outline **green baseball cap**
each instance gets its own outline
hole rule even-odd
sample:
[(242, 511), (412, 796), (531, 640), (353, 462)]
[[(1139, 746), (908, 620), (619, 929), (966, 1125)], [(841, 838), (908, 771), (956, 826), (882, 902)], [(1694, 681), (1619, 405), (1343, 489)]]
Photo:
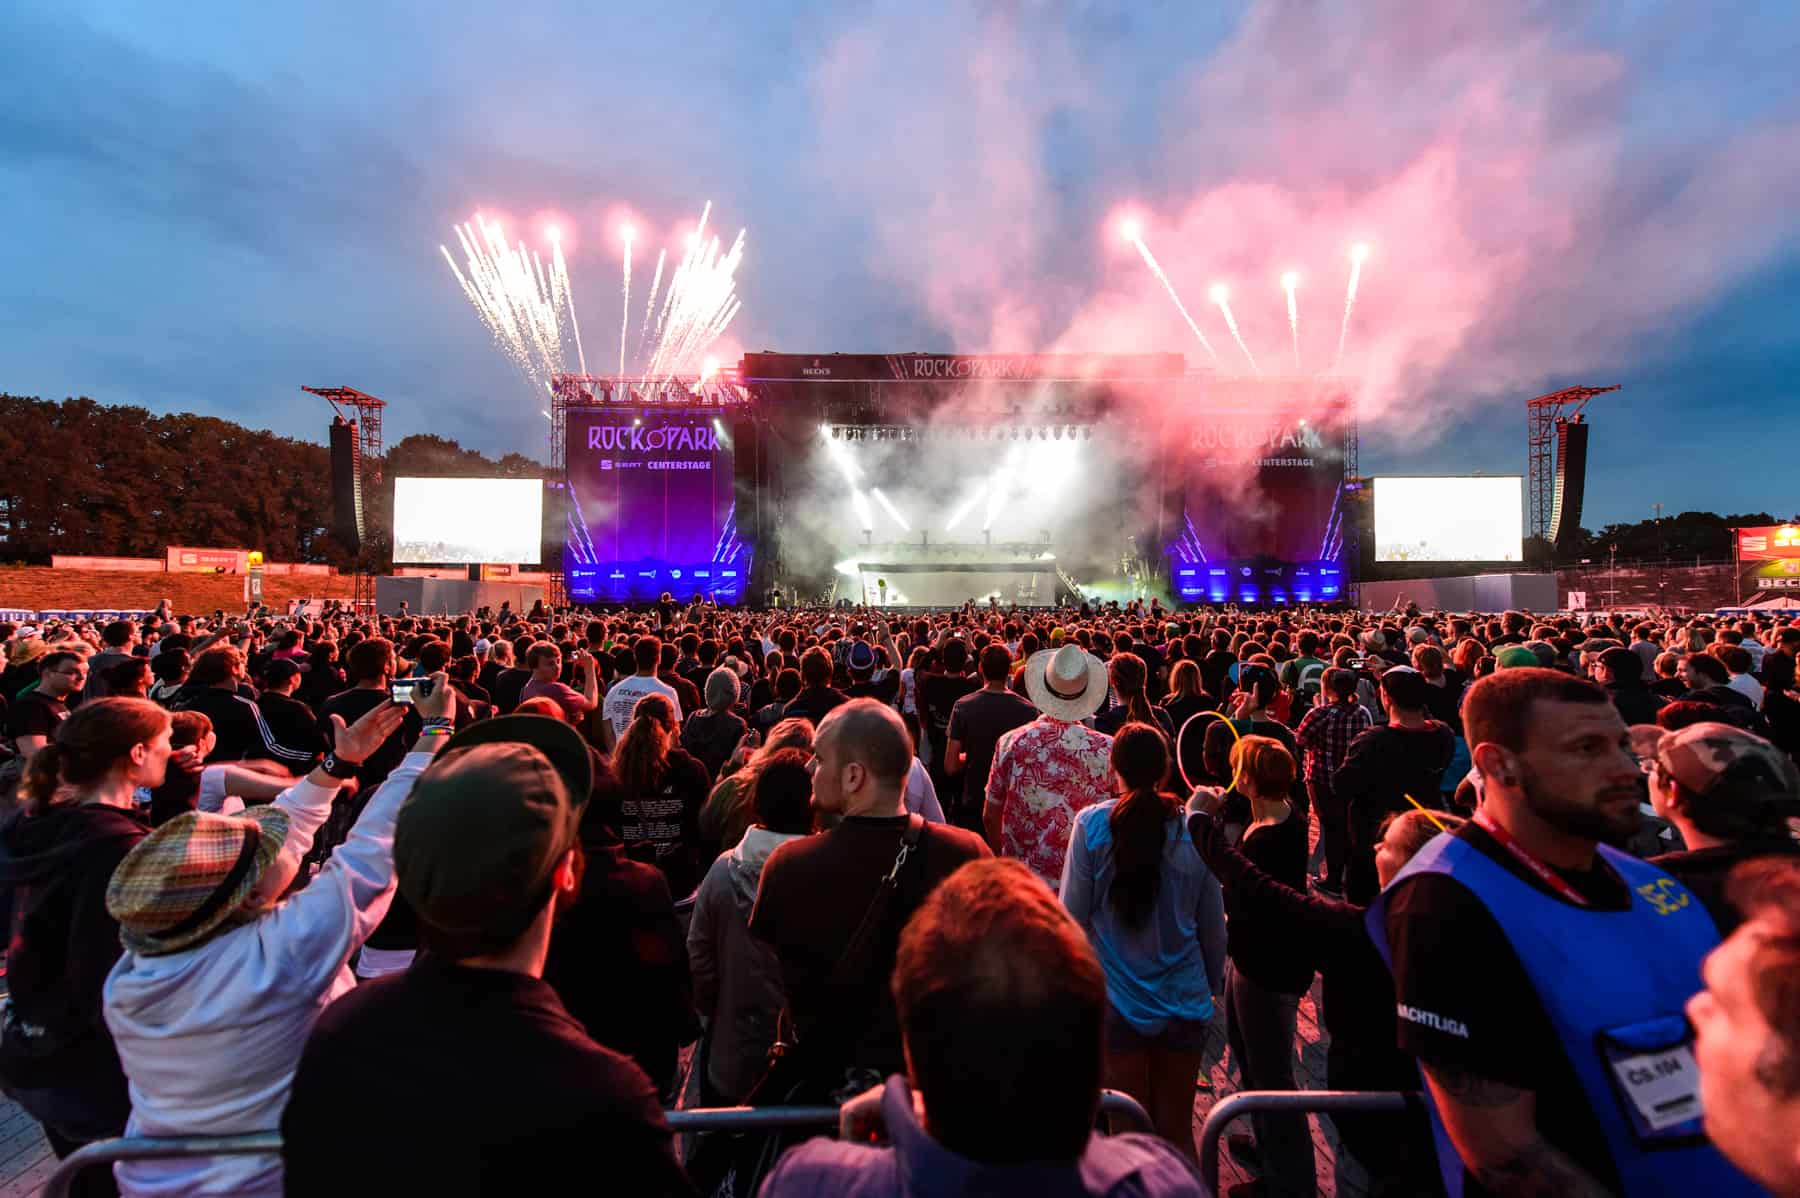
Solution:
[(1511, 645), (1500, 650), (1496, 655), (1497, 669), (1520, 668), (1540, 668), (1542, 664), (1536, 653), (1522, 645)]

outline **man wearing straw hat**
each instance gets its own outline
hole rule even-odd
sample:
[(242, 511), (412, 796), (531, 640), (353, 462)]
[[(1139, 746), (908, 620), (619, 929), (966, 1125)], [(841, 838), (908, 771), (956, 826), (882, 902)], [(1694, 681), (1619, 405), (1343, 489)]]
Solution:
[(1000, 854), (1020, 859), (1056, 892), (1076, 811), (1111, 797), (1110, 755), (1112, 738), (1081, 724), (1106, 702), (1108, 683), (1106, 665), (1073, 643), (1034, 654), (1024, 665), (1023, 678), (1028, 696), (1042, 714), (1033, 722), (1003, 735), (997, 745), (986, 791), (982, 820), (989, 842)]

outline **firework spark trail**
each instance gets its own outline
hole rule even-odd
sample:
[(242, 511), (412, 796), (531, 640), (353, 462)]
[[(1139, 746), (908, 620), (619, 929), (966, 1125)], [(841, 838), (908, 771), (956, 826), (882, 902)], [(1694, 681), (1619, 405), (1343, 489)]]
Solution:
[(729, 251), (721, 254), (721, 243), (716, 236), (708, 240), (697, 233), (671, 282), (657, 336), (657, 346), (646, 372), (648, 378), (666, 377), (691, 368), (694, 361), (708, 349), (735, 317), (741, 305), (735, 294), (735, 272), (742, 259), (746, 233), (740, 230)]
[(586, 374), (587, 370), (578, 321), (575, 310), (573, 292), (561, 246), (560, 237), (553, 234), (553, 278), (558, 284), (562, 301), (566, 305), (577, 350), (580, 373)]
[(659, 291), (667, 252), (665, 247), (659, 251), (654, 271), (652, 284), (647, 301), (643, 324), (640, 334), (639, 354), (642, 354), (647, 344), (656, 299)]
[(1283, 274), (1281, 281), (1286, 294), (1287, 308), (1291, 331), (1294, 363), (1297, 372), (1301, 368), (1298, 326), (1299, 322), (1296, 288), (1299, 280), (1297, 272), (1289, 271)]
[(623, 231), (624, 244), (623, 267), (623, 289), (619, 367), (619, 374), (622, 378), (624, 373), (630, 305), (631, 266), (634, 231), (628, 224)]
[(1216, 363), (1219, 356), (1190, 315), (1169, 279), (1140, 235), (1132, 231), (1129, 238), (1155, 277), (1161, 282), (1178, 311), (1199, 342)]
[(1349, 278), (1339, 340), (1332, 368), (1335, 374), (1343, 355), (1352, 313), (1358, 290), (1363, 264), (1368, 255), (1368, 246), (1359, 242), (1351, 248), (1350, 255), (1352, 266)]
[(446, 246), (439, 247), (465, 295), (504, 352), (534, 384), (547, 389), (553, 376), (566, 370), (562, 324), (564, 311), (568, 312), (573, 332), (572, 296), (565, 277), (558, 279), (555, 256), (547, 273), (540, 258), (526, 249), (522, 242), (509, 247), (499, 225), (480, 220), (454, 227), (465, 260), (460, 267)]
[(1219, 307), (1230, 332), (1249, 362), (1254, 372), (1259, 376), (1263, 373), (1241, 335), (1228, 301), (1228, 289), (1222, 284), (1215, 284), (1210, 290), (1210, 297)]

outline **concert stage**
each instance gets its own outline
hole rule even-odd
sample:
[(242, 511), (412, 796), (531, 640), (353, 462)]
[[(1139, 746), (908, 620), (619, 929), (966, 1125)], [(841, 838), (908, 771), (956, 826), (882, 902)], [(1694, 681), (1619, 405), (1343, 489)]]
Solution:
[(1181, 355), (809, 355), (748, 353), (734, 372), (683, 381), (560, 375), (553, 389), (553, 454), (563, 482), (564, 583), (573, 602), (620, 602), (705, 593), (723, 603), (760, 602), (776, 591), (808, 601), (831, 597), (892, 605), (954, 606), (970, 599), (1048, 605), (1102, 578), (1136, 592), (1203, 602), (1328, 602), (1343, 598), (1355, 522), (1347, 520), (1342, 486), (1356, 464), (1351, 384), (1339, 379), (1242, 379), (1189, 371)]

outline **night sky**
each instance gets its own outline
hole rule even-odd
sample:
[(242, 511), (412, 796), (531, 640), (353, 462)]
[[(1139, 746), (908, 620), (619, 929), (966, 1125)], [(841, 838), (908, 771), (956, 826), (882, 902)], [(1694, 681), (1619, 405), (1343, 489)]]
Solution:
[(320, 441), (331, 412), (299, 385), (352, 385), (389, 400), (388, 437), (433, 430), (491, 452), (544, 453), (542, 406), (484, 333), (437, 250), (478, 209), (535, 243), (551, 218), (565, 225), (591, 367), (617, 360), (620, 219), (641, 227), (634, 307), (655, 256), (710, 199), (725, 236), (749, 228), (740, 315), (721, 356), (762, 348), (791, 351), (1180, 350), (1197, 366), (1208, 360), (1115, 225), (1131, 211), (1230, 372), (1245, 369), (1206, 288), (1224, 280), (1247, 341), (1266, 365), (1292, 362), (1278, 273), (1299, 269), (1303, 369), (1322, 369), (1336, 346), (1351, 242), (1372, 246), (1341, 369), (1365, 379), (1364, 472), (1524, 472), (1524, 398), (1570, 383), (1625, 384), (1596, 403), (1586, 525), (1693, 509), (1794, 513), (1800, 370), (1800, 10), (1790, 5), (885, 3), (131, 4), (27, 1), (0, 9), (0, 391), (202, 412)]

